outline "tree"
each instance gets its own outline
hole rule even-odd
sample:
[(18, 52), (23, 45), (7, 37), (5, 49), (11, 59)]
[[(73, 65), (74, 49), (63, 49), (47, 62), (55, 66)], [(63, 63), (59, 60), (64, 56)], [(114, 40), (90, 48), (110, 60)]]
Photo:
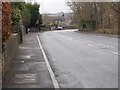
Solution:
[(36, 3), (35, 4), (27, 3), (26, 6), (29, 11), (30, 11), (31, 17), (31, 21), (29, 25), (29, 27), (34, 27), (39, 18), (39, 9), (40, 5)]
[(38, 18), (39, 21), (40, 26), (43, 22), (42, 19), (42, 14), (39, 14), (39, 20)]
[(14, 26), (18, 24), (21, 18), (21, 13), (24, 8), (25, 3), (23, 2), (11, 2), (12, 14), (12, 23), (13, 21), (12, 25)]
[[(22, 2), (12, 2), (12, 23), (13, 21), (12, 26), (13, 26), (12, 29), (13, 32), (18, 32), (22, 33), (22, 30), (19, 30), (23, 28), (21, 26), (23, 25), (26, 29), (26, 35), (28, 33), (28, 29), (29, 27), (33, 27), (37, 25), (36, 24), (39, 18), (40, 19), (42, 20), (42, 18), (43, 17), (39, 16), (39, 9), (40, 5), (36, 3), (34, 4)], [(41, 21), (40, 23), (42, 23)], [(16, 31), (17, 30), (19, 31)]]
[[(80, 27), (84, 27), (82, 26), (85, 25), (87, 29), (88, 31), (90, 27), (90, 30), (108, 29), (112, 29), (111, 30), (110, 32), (114, 33), (115, 29), (117, 31), (119, 25), (118, 24), (119, 20), (118, 19), (119, 13), (120, 15), (119, 8), (119, 2), (74, 2), (74, 0), (69, 0), (69, 2), (67, 3), (69, 7), (70, 7), (74, 14), (73, 14), (74, 16), (72, 17), (76, 19), (73, 19), (76, 21), (76, 25), (77, 23)], [(81, 19), (83, 23), (84, 22), (85, 23), (81, 25), (81, 21), (80, 21)], [(81, 29), (84, 30), (86, 29)]]
[(25, 7), (25, 2), (11, 2), (12, 10), (12, 23), (13, 21), (12, 26), (12, 31), (13, 33), (16, 32), (18, 33), (20, 43), (22, 43), (23, 39), (23, 33), (22, 20), (22, 11), (24, 11)]
[(26, 34), (28, 34), (28, 25), (30, 24), (31, 20), (31, 16), (30, 12), (27, 8), (23, 8), (25, 9), (23, 10), (21, 15), (22, 21), (22, 23), (26, 29)]

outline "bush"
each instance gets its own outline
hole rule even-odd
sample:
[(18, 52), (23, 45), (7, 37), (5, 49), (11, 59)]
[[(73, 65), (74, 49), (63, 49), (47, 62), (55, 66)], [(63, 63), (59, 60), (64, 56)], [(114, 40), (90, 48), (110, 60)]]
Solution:
[(96, 31), (97, 33), (108, 34), (118, 34), (118, 30), (116, 29), (100, 29)]

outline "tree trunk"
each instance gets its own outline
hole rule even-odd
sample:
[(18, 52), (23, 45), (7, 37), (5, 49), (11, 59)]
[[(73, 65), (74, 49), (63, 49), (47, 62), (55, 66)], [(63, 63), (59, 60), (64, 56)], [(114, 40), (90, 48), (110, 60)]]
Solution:
[(25, 26), (26, 30), (26, 34), (28, 34), (28, 28), (26, 27)]

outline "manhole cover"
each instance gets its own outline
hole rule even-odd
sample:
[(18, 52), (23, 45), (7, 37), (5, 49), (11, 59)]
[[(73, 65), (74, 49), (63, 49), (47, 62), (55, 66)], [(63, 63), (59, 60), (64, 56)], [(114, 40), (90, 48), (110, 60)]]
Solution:
[(13, 83), (18, 84), (32, 84), (37, 83), (37, 78), (36, 80), (37, 74), (16, 74), (14, 79), (13, 82)]

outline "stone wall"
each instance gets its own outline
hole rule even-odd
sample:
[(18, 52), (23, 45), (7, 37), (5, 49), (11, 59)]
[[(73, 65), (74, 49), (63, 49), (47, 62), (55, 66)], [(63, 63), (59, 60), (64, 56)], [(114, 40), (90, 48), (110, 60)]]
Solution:
[(12, 34), (7, 42), (3, 43), (4, 45), (2, 53), (2, 73), (4, 78), (4, 75), (8, 72), (9, 72), (10, 65), (11, 65), (14, 60), (18, 50), (18, 35), (16, 34)]

